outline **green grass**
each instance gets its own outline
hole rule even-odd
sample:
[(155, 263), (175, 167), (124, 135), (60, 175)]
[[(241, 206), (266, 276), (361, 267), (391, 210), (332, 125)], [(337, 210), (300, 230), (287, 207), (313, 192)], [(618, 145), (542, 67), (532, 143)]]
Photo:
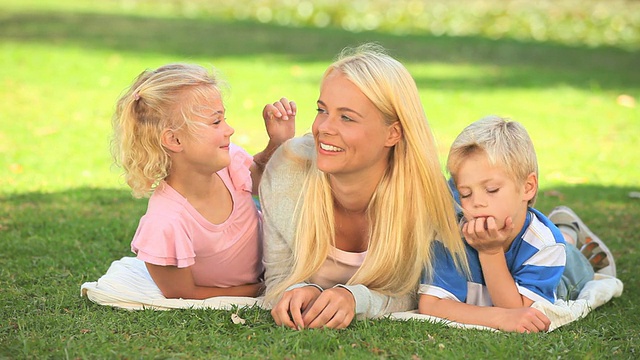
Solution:
[[(332, 26), (316, 28), (302, 21), (294, 27), (279, 26), (277, 21), (255, 22), (252, 15), (240, 20), (202, 8), (204, 2), (194, 1), (189, 12), (183, 10), (190, 2), (174, 1), (170, 7), (151, 7), (152, 1), (59, 2), (10, 0), (0, 5), (0, 358), (372, 358), (637, 358), (640, 352), (640, 310), (636, 302), (640, 294), (640, 200), (629, 197), (631, 191), (640, 191), (640, 109), (617, 104), (617, 98), (624, 93), (640, 101), (639, 45), (627, 38), (602, 44), (577, 35), (566, 41), (548, 39), (544, 42), (508, 32), (498, 39), (487, 38), (482, 31), (461, 36), (453, 27), (440, 37), (430, 32), (412, 31), (402, 35), (385, 30), (351, 32)], [(267, 312), (256, 309), (238, 309), (247, 324), (234, 326), (227, 311), (130, 312), (98, 306), (78, 296), (80, 284), (96, 280), (115, 259), (130, 255), (129, 243), (147, 202), (132, 199), (109, 158), (110, 118), (118, 95), (141, 70), (173, 61), (186, 61), (219, 67), (232, 87), (226, 99), (229, 120), (236, 130), (233, 141), (256, 153), (266, 144), (260, 113), (263, 105), (284, 95), (299, 102), (298, 134), (306, 133), (312, 121), (321, 73), (343, 47), (376, 40), (407, 65), (416, 80), (443, 159), (450, 142), (465, 125), (487, 114), (509, 115), (526, 125), (538, 149), (541, 189), (538, 206), (545, 213), (560, 203), (571, 206), (610, 247), (616, 256), (619, 276), (625, 285), (624, 294), (580, 320), (548, 334), (522, 335), (451, 329), (437, 324), (383, 320), (358, 321), (343, 331), (324, 330), (296, 332), (276, 327)], [(637, 4), (631, 1), (620, 19), (638, 19)], [(230, 8), (234, 2), (220, 2)]]

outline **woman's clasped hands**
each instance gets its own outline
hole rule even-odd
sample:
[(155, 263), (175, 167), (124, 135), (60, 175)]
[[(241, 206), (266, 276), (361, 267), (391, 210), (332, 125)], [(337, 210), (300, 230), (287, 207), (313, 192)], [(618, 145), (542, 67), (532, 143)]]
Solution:
[(349, 290), (343, 287), (338, 286), (330, 289), (322, 290), (315, 286), (309, 285), (289, 290), (284, 293), (282, 299), (271, 309), (271, 314), (277, 325), (282, 325), (299, 330), (307, 328), (321, 328), (325, 327), (338, 329), (345, 328), (351, 323), (355, 315), (355, 298)]

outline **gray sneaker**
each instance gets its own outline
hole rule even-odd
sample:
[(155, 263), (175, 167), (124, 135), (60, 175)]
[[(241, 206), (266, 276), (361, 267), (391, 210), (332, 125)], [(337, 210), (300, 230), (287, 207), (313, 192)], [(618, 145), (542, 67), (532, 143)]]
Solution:
[(614, 259), (612, 253), (606, 246), (603, 241), (596, 236), (569, 207), (563, 206), (558, 206), (552, 210), (548, 217), (556, 226), (566, 226), (575, 230), (578, 235), (576, 241), (576, 245), (593, 266), (595, 272), (616, 277), (616, 268)]

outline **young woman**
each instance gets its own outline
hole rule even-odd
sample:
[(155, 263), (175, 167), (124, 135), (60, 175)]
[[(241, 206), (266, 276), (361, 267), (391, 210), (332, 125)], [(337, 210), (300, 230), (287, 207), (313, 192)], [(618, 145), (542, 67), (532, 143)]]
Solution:
[[(416, 293), (422, 269), (431, 267), (431, 241), (439, 240), (466, 265), (466, 259), (455, 216), (454, 202), (441, 169), (433, 137), (428, 125), (414, 80), (404, 66), (374, 45), (364, 45), (351, 52), (345, 52), (324, 74), (317, 103), (318, 108), (311, 134), (288, 141), (274, 155), (266, 168), (260, 188), (261, 203), (265, 218), (265, 248), (264, 252), (266, 300), (273, 305), (271, 312), (275, 322), (295, 329), (324, 327), (341, 328), (348, 326), (355, 317), (375, 317), (388, 313), (416, 308)], [(283, 112), (288, 109), (287, 102), (265, 106), (266, 113)]]

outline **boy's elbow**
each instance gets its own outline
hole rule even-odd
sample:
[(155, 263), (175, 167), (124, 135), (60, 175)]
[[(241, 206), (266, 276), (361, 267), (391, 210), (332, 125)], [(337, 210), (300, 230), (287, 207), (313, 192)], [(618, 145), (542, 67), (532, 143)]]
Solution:
[(423, 294), (421, 294), (420, 297), (418, 304), (418, 310), (420, 314), (432, 315), (434, 307), (436, 307), (438, 302), (440, 301), (440, 299), (434, 296)]

